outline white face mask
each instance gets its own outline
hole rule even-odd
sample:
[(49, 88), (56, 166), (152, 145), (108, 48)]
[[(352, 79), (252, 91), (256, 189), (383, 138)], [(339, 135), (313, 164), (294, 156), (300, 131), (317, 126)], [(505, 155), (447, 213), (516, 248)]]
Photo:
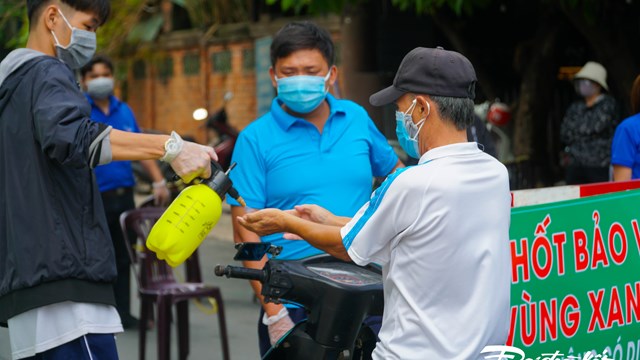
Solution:
[(597, 94), (598, 89), (596, 84), (591, 81), (587, 79), (580, 79), (576, 81), (576, 92), (581, 96), (585, 98), (587, 98)]
[(87, 92), (92, 98), (100, 100), (105, 99), (110, 96), (113, 92), (114, 88), (114, 79), (110, 77), (98, 77), (87, 82)]
[(96, 33), (72, 27), (70, 23), (59, 9), (58, 10), (60, 15), (72, 32), (69, 44), (65, 47), (61, 45), (53, 30), (51, 30), (54, 40), (56, 49), (57, 57), (72, 69), (78, 69), (88, 63), (95, 53), (96, 47)]

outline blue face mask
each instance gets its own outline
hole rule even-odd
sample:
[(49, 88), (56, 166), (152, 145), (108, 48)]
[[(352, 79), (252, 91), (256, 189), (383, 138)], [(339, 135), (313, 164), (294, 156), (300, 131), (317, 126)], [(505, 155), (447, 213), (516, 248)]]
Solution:
[(430, 106), (427, 101), (428, 111), (427, 115), (416, 124), (412, 121), (412, 113), (415, 108), (417, 100), (416, 102), (415, 98), (409, 108), (406, 112), (396, 111), (396, 120), (397, 124), (396, 128), (396, 132), (398, 139), (400, 145), (403, 149), (410, 157), (418, 159), (420, 158), (419, 150), (419, 146), (417, 138), (420, 131), (426, 119), (430, 113)]
[(295, 76), (280, 78), (276, 77), (278, 97), (288, 108), (297, 113), (306, 114), (316, 109), (326, 97), (328, 90), (325, 84), (330, 77), (331, 71), (329, 71), (325, 77), (304, 75)]

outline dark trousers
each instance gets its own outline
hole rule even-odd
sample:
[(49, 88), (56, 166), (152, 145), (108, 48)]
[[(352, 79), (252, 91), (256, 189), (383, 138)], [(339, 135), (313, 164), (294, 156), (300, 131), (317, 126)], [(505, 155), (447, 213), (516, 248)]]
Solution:
[(566, 169), (566, 182), (568, 185), (593, 183), (609, 181), (609, 167), (594, 167), (578, 165), (569, 165)]
[(88, 334), (86, 335), (54, 348), (25, 359), (26, 360), (67, 360), (71, 359), (76, 360), (118, 360), (118, 355), (114, 335), (112, 334)]
[[(261, 308), (258, 324), (258, 337), (259, 343), (260, 355), (262, 358), (271, 347), (268, 331), (268, 327), (262, 323), (263, 314), (265, 309)], [(363, 324), (370, 328), (374, 335), (377, 337), (381, 327), (382, 320), (382, 316), (368, 316), (363, 323)], [(289, 315), (294, 324), (306, 319), (307, 319), (306, 311), (302, 308), (288, 308)]]
[[(130, 316), (130, 261), (123, 234), (119, 222), (119, 218), (122, 213), (135, 207), (133, 192), (133, 188), (121, 188), (117, 190), (107, 191), (102, 193), (102, 197), (108, 225), (115, 252), (117, 271), (117, 279), (114, 285), (114, 290), (117, 310), (123, 322)], [(136, 238), (135, 234), (129, 234), (129, 239), (134, 242)]]

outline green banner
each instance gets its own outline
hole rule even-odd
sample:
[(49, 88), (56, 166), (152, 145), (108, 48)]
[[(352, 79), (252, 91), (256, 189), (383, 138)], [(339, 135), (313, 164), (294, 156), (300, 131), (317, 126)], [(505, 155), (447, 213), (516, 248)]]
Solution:
[(573, 200), (512, 209), (510, 233), (510, 246), (512, 259), (511, 324), (508, 345), (522, 349), (528, 359), (602, 359), (606, 358), (630, 360), (640, 358), (640, 189)]

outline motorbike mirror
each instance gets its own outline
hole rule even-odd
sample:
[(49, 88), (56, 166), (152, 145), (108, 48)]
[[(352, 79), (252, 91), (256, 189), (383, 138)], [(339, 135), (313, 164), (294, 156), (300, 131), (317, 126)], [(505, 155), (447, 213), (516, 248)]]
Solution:
[(201, 121), (207, 119), (208, 115), (208, 111), (206, 109), (202, 108), (197, 108), (193, 113), (193, 119), (197, 121)]
[(234, 260), (240, 260), (257, 261), (261, 259), (268, 253), (275, 257), (281, 253), (282, 247), (273, 245), (269, 242), (260, 242), (256, 243), (248, 242), (243, 243), (239, 243), (235, 244), (235, 248), (237, 251), (236, 255), (234, 256)]

